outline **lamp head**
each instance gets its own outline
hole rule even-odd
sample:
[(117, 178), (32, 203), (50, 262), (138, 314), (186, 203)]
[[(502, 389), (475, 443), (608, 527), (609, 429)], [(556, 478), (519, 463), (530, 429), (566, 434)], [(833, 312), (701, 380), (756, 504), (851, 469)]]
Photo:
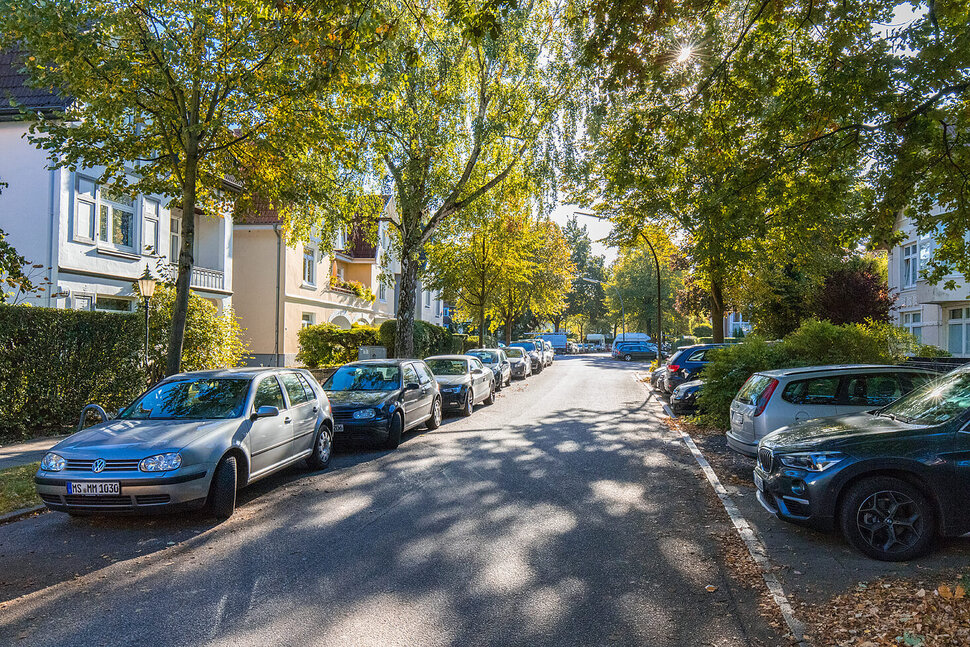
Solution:
[(147, 299), (150, 299), (153, 295), (157, 281), (152, 277), (146, 264), (145, 271), (141, 278), (138, 279), (138, 284), (141, 295)]

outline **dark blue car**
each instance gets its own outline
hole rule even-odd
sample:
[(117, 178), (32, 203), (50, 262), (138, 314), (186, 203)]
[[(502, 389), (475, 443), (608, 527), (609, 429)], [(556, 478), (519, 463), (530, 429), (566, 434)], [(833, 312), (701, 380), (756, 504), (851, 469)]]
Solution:
[(728, 344), (699, 344), (679, 349), (669, 360), (665, 371), (659, 384), (661, 390), (667, 393), (672, 393), (675, 388), (681, 384), (698, 378), (698, 373), (710, 360), (710, 351), (725, 347)]

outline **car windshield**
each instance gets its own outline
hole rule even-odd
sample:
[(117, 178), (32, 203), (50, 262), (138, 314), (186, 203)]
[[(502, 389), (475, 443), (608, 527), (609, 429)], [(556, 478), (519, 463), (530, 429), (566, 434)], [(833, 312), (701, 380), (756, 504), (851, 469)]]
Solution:
[(536, 349), (535, 345), (531, 342), (516, 342), (512, 344), (513, 347), (517, 347), (525, 349), (528, 351), (535, 351)]
[(970, 409), (970, 371), (960, 371), (943, 377), (938, 380), (930, 382), (878, 411), (879, 415), (890, 416), (907, 423), (927, 425), (937, 425), (950, 421)]
[(450, 359), (426, 359), (425, 362), (431, 370), (436, 376), (446, 376), (463, 375), (467, 373), (467, 364), (464, 360)]
[(323, 385), (324, 390), (329, 391), (390, 391), (400, 388), (400, 368), (396, 365), (346, 365), (339, 368)]
[(496, 352), (492, 351), (471, 351), (467, 354), (477, 358), (481, 361), (486, 364), (491, 364), (498, 363), (498, 357)]
[(508, 347), (505, 349), (506, 355), (510, 358), (520, 358), (524, 357), (524, 353), (523, 349), (516, 347)]
[(247, 379), (197, 379), (167, 382), (159, 385), (147, 392), (118, 416), (121, 419), (223, 419), (239, 417), (243, 414), (246, 398), (251, 381)]

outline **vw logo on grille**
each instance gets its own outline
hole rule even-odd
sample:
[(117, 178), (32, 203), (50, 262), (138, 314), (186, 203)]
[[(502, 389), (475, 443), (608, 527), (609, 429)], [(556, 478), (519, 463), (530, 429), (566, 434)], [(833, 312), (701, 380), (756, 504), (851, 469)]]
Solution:
[(98, 473), (104, 470), (106, 466), (106, 463), (104, 459), (99, 458), (94, 461), (92, 465), (92, 471)]

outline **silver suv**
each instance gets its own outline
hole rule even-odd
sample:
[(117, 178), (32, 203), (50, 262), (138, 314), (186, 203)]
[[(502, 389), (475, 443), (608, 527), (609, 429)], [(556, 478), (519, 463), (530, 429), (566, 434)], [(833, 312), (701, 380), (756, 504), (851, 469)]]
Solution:
[(731, 427), (727, 434), (727, 443), (734, 451), (753, 457), (757, 455), (759, 440), (769, 433), (786, 426), (817, 418), (867, 411), (887, 405), (917, 387), (936, 378), (938, 374), (927, 370), (903, 366), (861, 365), (837, 365), (770, 370), (753, 374), (740, 389), (731, 404)]

